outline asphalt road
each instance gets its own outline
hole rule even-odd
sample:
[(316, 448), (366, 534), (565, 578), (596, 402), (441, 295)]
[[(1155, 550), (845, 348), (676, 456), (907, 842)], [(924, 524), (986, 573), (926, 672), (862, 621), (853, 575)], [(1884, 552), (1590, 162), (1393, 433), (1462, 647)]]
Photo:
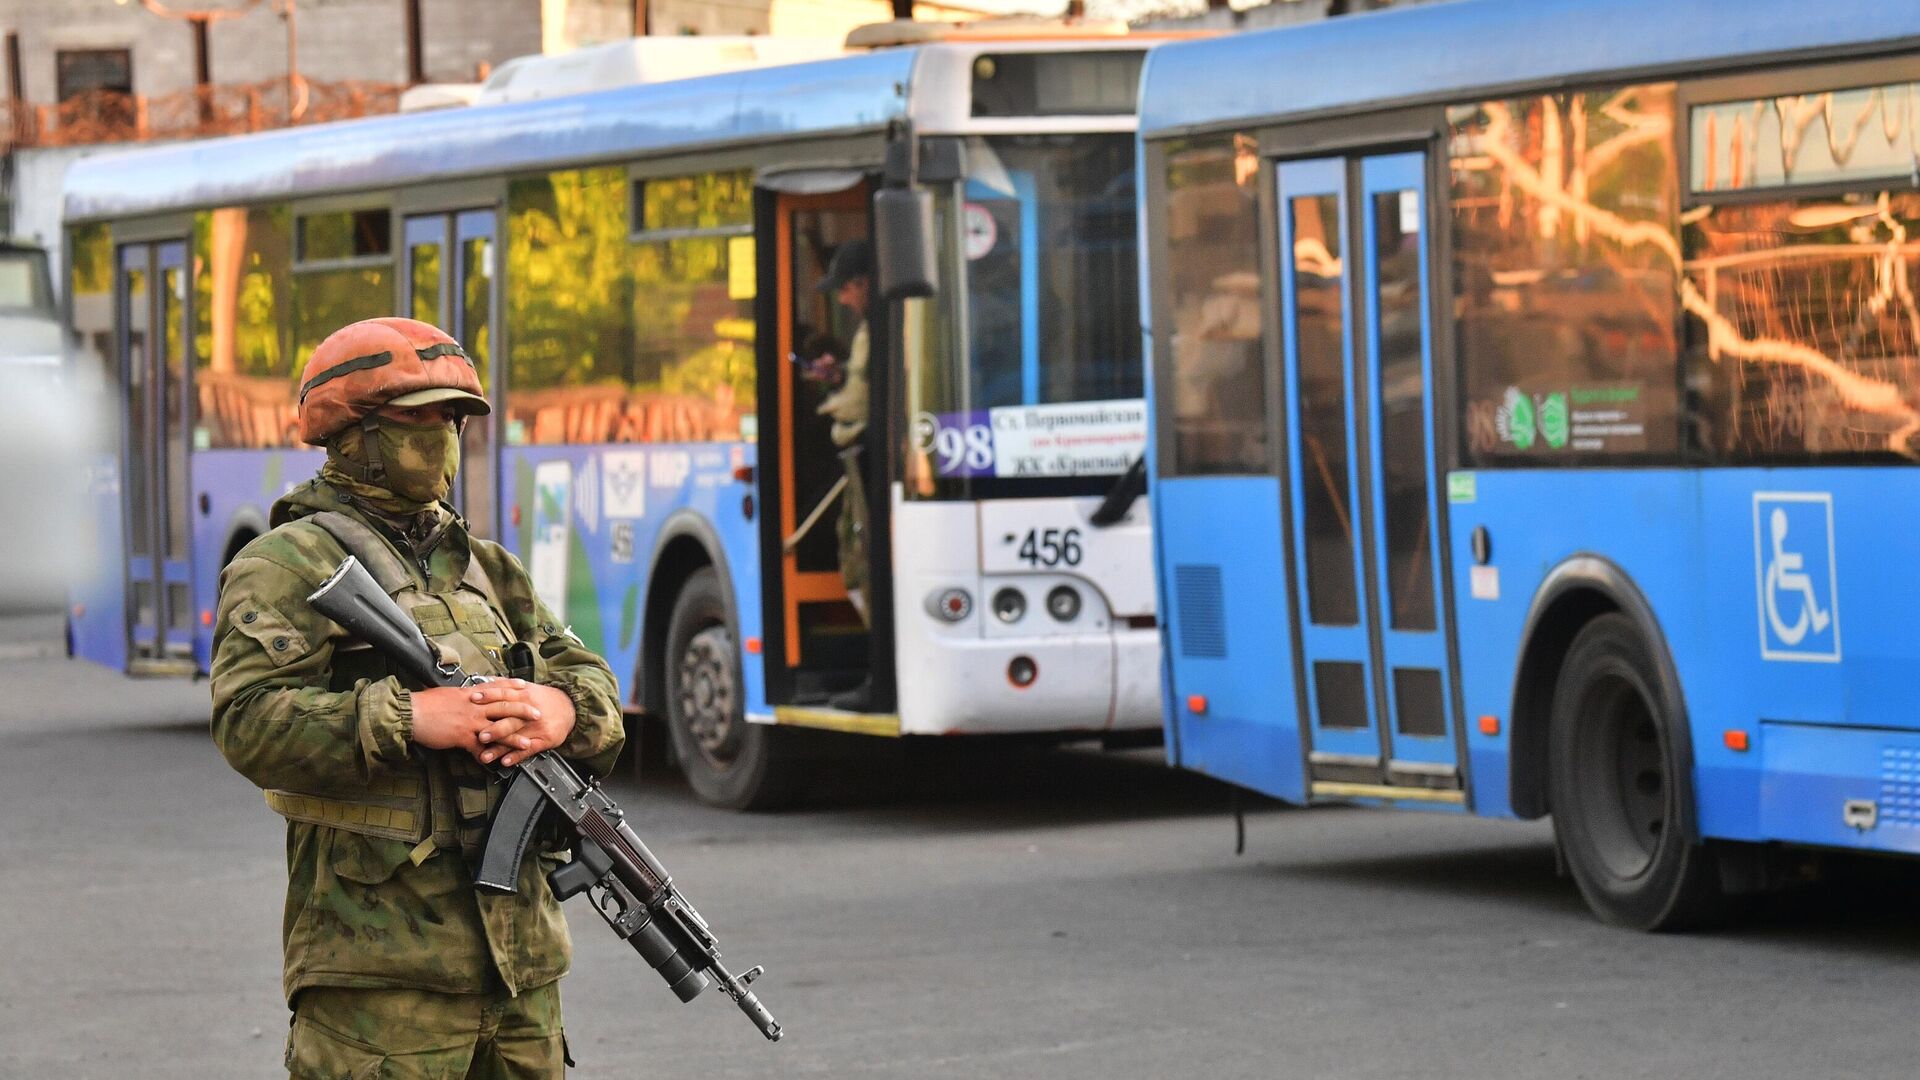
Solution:
[[(1916, 876), (1903, 865), (1772, 901), (1731, 932), (1688, 937), (1647, 937), (1597, 926), (1554, 870), (1547, 830), (1531, 825), (1343, 809), (1300, 811), (1262, 806), (1249, 817), (1247, 854), (1236, 858), (1224, 788), (1159, 768), (1149, 756), (1025, 752), (873, 763), (886, 784), (856, 784), (821, 805), (775, 817), (706, 810), (666, 771), (616, 788), (641, 830), (720, 933), (731, 960), (769, 967), (760, 992), (791, 1034), (768, 1046), (716, 991), (684, 1007), (575, 900), (577, 963), (563, 990), (579, 1077), (1308, 1078), (1912, 1077), (1912, 997), (1920, 967)], [(283, 829), (248, 783), (228, 770), (204, 735), (205, 684), (137, 682), (66, 660), (0, 659), (0, 1078), (230, 1078), (277, 1076), (287, 1019), (278, 992)]]

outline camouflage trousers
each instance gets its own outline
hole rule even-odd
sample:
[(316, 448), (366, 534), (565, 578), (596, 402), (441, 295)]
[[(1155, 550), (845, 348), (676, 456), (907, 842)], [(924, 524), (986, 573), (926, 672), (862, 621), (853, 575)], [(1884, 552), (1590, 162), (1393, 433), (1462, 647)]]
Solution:
[(501, 991), (479, 994), (455, 994), (408, 989), (307, 988), (297, 995), (285, 1063), (293, 1080), (545, 1080), (564, 1077), (567, 1060), (557, 982), (512, 997)]
[(857, 446), (839, 452), (848, 483), (841, 497), (837, 533), (840, 567), (850, 600), (864, 622), (870, 624), (865, 595), (868, 582), (868, 559), (867, 552), (868, 512), (861, 461), (861, 450)]

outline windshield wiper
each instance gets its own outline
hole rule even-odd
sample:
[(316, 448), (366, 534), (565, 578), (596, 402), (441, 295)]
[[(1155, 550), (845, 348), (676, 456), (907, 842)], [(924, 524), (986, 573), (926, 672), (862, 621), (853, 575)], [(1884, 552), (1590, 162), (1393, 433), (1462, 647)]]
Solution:
[(1144, 455), (1137, 459), (1118, 479), (1090, 518), (1090, 525), (1102, 528), (1109, 527), (1122, 521), (1134, 503), (1147, 489), (1147, 475)]

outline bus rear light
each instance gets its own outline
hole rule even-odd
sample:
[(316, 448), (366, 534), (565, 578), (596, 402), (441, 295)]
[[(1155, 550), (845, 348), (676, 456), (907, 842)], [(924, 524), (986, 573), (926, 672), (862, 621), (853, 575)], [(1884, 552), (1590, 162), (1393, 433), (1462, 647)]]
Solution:
[(1723, 732), (1723, 739), (1727, 748), (1736, 752), (1747, 752), (1750, 747), (1750, 737), (1747, 731), (1739, 729), (1729, 729)]
[(1208, 698), (1204, 695), (1195, 694), (1189, 696), (1186, 703), (1188, 711), (1197, 716), (1203, 716), (1207, 714), (1209, 706)]
[(1079, 614), (1083, 605), (1080, 595), (1071, 585), (1060, 585), (1052, 589), (1047, 595), (1046, 606), (1050, 615), (1060, 622), (1072, 622)]
[(1026, 598), (1017, 588), (1006, 587), (997, 591), (992, 598), (992, 612), (1001, 622), (1010, 624), (1016, 622), (1024, 616), (1026, 609)]
[(950, 588), (930, 594), (926, 602), (927, 611), (934, 617), (950, 623), (956, 623), (964, 619), (971, 613), (973, 602), (971, 596), (964, 588)]
[(213, 624), (213, 611), (209, 610), (203, 610), (200, 614), (200, 622), (203, 627), (211, 627)]
[(763, 650), (763, 640), (759, 637), (747, 637), (744, 642), (744, 646), (746, 653), (753, 655), (760, 655)]
[(1490, 715), (1483, 715), (1478, 718), (1478, 729), (1481, 734), (1488, 736), (1499, 736), (1501, 729), (1500, 719), (1496, 716)]
[(1008, 681), (1017, 689), (1026, 689), (1036, 681), (1038, 672), (1037, 664), (1032, 658), (1022, 655), (1014, 658), (1009, 664), (1007, 671)]

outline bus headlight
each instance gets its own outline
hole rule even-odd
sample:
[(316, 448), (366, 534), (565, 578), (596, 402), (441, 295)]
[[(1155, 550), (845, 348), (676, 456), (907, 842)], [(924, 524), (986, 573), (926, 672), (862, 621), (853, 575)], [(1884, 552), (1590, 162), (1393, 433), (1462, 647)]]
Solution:
[(1001, 622), (1011, 624), (1021, 619), (1026, 611), (1026, 601), (1024, 596), (1017, 588), (1005, 587), (996, 592), (992, 599), (992, 609), (994, 614)]
[(1046, 601), (1047, 610), (1052, 617), (1061, 622), (1070, 622), (1077, 618), (1082, 608), (1082, 599), (1077, 590), (1068, 585), (1060, 585), (1052, 589), (1048, 594)]
[(952, 623), (963, 621), (971, 612), (973, 602), (969, 593), (963, 588), (949, 588), (931, 593), (927, 599), (926, 606), (929, 613), (939, 619)]

